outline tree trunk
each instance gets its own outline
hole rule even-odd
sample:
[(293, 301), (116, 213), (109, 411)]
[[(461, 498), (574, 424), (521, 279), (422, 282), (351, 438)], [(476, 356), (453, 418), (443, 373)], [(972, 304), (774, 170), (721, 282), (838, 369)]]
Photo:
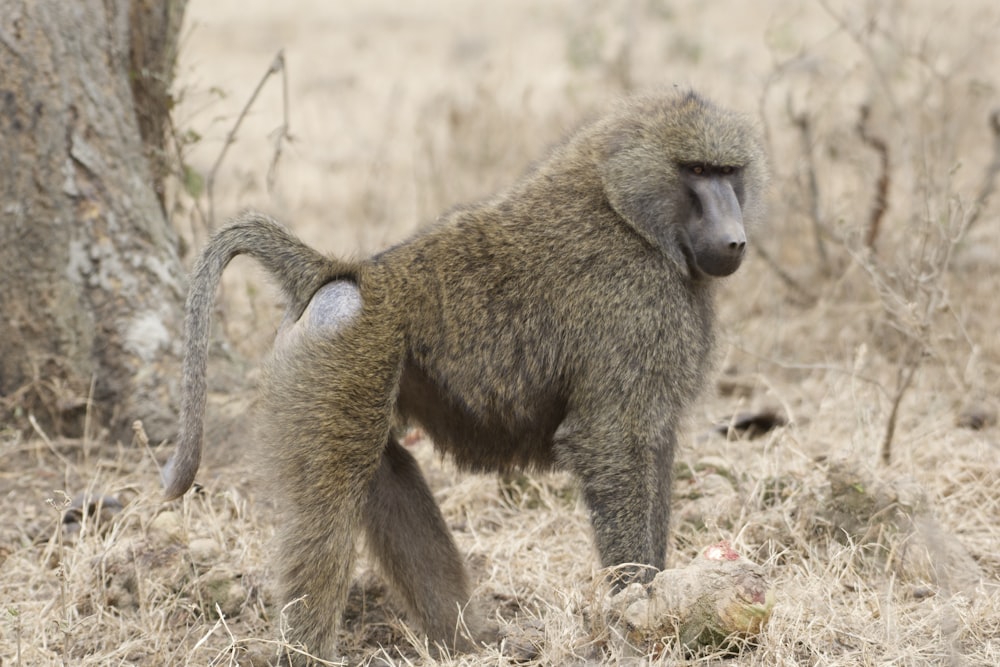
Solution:
[(47, 428), (70, 435), (80, 435), (85, 422), (110, 425), (120, 437), (135, 418), (143, 420), (151, 439), (170, 437), (175, 423), (183, 276), (176, 235), (167, 222), (162, 202), (164, 127), (169, 114), (169, 89), (185, 0), (0, 0), (0, 350), (0, 399), (15, 414), (32, 415)]

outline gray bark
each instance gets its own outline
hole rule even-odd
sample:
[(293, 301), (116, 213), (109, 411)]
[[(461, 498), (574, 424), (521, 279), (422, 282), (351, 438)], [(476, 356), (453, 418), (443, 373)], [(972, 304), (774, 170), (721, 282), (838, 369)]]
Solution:
[(57, 432), (78, 436), (88, 409), (92, 424), (106, 424), (123, 436), (134, 419), (142, 419), (152, 439), (166, 438), (174, 432), (182, 306), (183, 270), (178, 254), (178, 239), (165, 218), (161, 197), (164, 122), (169, 112), (168, 94), (184, 0), (0, 0), (0, 399), (13, 415), (32, 415)]

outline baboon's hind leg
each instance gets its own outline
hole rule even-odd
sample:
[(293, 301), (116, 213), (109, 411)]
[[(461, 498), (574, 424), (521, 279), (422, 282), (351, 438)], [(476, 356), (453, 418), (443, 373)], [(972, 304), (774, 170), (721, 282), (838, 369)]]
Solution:
[[(438, 506), (413, 456), (391, 437), (373, 481), (364, 513), (364, 524), (369, 545), (384, 575), (402, 596), (410, 614), (419, 622), (431, 640), (450, 647), (469, 648), (470, 644), (458, 629), (459, 614), (469, 600), (467, 579), (462, 560)], [(475, 640), (480, 632), (480, 620), (473, 611), (465, 621)]]
[(272, 356), (262, 375), (259, 420), (266, 467), (282, 509), (276, 568), (282, 603), (287, 605), (288, 638), (303, 644), (310, 653), (331, 659), (337, 655), (336, 634), (344, 609), (354, 562), (356, 535), (372, 482), (380, 465), (389, 432), (392, 403), (398, 381), (402, 346), (389, 329), (361, 310), (357, 289), (341, 282), (317, 292), (310, 307), (320, 316), (306, 315), (280, 332)]

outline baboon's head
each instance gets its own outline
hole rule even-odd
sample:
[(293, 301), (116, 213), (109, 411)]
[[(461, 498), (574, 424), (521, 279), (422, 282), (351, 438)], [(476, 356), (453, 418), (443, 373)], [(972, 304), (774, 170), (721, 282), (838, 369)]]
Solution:
[(603, 142), (599, 166), (608, 200), (616, 211), (645, 238), (655, 244), (692, 277), (731, 275), (741, 264), (746, 252), (746, 225), (756, 221), (762, 214), (766, 174), (765, 158), (757, 128), (748, 117), (718, 108), (692, 92), (669, 97), (650, 97), (633, 100), (599, 130), (599, 141)]

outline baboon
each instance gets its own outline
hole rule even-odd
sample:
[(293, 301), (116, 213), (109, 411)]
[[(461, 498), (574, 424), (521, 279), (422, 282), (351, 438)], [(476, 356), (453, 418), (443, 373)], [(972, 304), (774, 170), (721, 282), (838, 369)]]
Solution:
[(756, 124), (741, 114), (721, 109), (692, 91), (636, 96), (570, 136), (509, 189), (483, 202), (454, 209), (407, 241), (361, 261), (324, 257), (262, 214), (246, 213), (211, 239), (193, 274), (187, 308), (183, 411), (179, 444), (169, 475), (167, 498), (177, 498), (189, 488), (199, 467), (205, 404), (205, 373), (212, 299), (224, 267), (238, 253), (255, 257), (277, 278), (289, 303), (262, 377), (259, 417), (268, 470), (283, 498), (278, 573), (283, 601), (292, 601), (290, 625), (294, 638), (323, 657), (334, 656), (336, 626), (346, 603), (357, 532), (362, 531), (378, 565), (432, 641), (455, 646), (457, 620), (470, 595), (460, 554), (416, 462), (394, 437), (393, 423), (417, 424), (466, 471), (568, 469), (579, 479), (602, 566), (630, 565), (626, 573), (641, 581), (665, 566), (672, 465), (679, 419), (705, 383), (713, 340), (713, 279), (734, 273), (746, 254), (745, 224), (761, 219), (767, 171)]

